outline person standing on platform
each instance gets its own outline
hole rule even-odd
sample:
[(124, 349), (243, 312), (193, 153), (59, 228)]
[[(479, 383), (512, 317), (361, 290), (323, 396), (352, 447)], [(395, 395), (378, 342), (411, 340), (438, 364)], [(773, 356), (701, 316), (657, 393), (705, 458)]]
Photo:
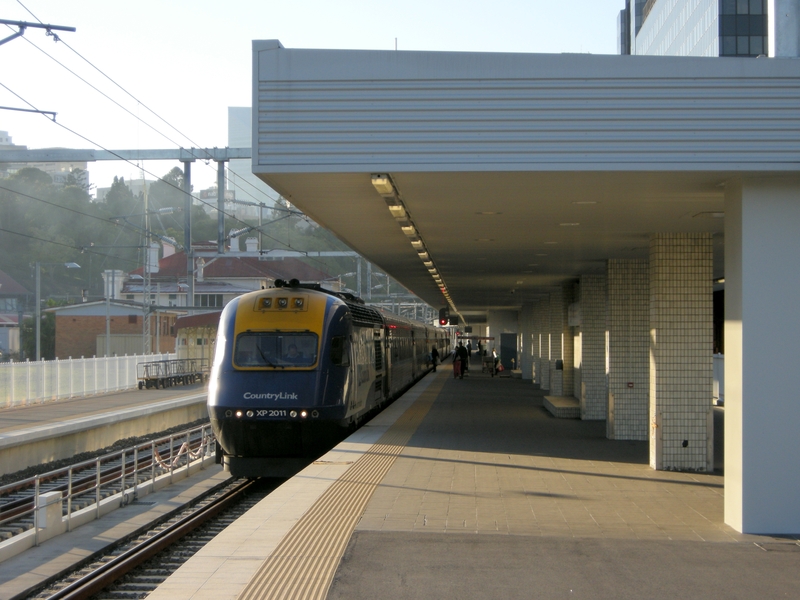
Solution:
[(439, 359), (439, 353), (435, 345), (432, 348), (430, 355), (432, 360), (433, 372), (436, 372), (436, 366)]

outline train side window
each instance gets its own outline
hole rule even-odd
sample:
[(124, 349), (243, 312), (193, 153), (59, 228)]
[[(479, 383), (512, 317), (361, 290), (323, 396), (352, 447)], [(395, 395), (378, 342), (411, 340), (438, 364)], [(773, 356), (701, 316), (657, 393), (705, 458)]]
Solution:
[(349, 351), (349, 345), (346, 336), (337, 336), (332, 338), (331, 345), (331, 359), (334, 365), (341, 366), (350, 366)]

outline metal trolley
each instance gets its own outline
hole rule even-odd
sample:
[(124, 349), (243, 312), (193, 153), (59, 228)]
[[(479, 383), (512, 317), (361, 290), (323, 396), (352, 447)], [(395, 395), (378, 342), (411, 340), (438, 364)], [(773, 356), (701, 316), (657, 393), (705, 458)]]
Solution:
[(163, 388), (178, 385), (186, 385), (207, 380), (208, 374), (208, 361), (204, 359), (175, 359), (171, 360), (154, 361), (137, 364), (138, 389)]

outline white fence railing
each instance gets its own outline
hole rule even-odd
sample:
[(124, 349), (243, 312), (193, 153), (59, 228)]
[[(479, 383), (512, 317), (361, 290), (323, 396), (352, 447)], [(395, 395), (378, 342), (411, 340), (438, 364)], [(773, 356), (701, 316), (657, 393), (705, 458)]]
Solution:
[(141, 362), (176, 359), (176, 354), (160, 354), (71, 359), (63, 360), (9, 363), (0, 363), (0, 409), (39, 403), (46, 401), (77, 397), (136, 388), (137, 384), (137, 364)]

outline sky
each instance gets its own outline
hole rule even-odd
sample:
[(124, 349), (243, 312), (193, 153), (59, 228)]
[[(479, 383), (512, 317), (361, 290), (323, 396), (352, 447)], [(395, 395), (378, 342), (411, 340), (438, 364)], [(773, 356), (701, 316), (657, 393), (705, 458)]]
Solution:
[[(616, 20), (625, 0), (372, 0), (135, 0), (0, 0), (0, 19), (72, 26), (77, 31), (58, 34), (67, 45), (55, 41), (40, 29), (28, 28), (23, 36), (0, 46), (0, 106), (26, 108), (57, 112), (56, 124), (39, 114), (0, 110), (0, 130), (8, 131), (14, 143), (33, 148), (61, 147), (70, 148), (139, 149), (227, 146), (227, 106), (251, 106), (251, 40), (278, 39), (287, 48), (495, 52), (616, 54)], [(140, 178), (138, 165), (116, 162), (89, 163), (91, 184), (108, 187), (114, 176)], [(197, 163), (192, 172), (195, 191), (216, 183), (216, 165)], [(179, 163), (147, 162), (142, 165), (149, 180), (163, 175)], [(0, 24), (0, 40), (17, 30)]]

